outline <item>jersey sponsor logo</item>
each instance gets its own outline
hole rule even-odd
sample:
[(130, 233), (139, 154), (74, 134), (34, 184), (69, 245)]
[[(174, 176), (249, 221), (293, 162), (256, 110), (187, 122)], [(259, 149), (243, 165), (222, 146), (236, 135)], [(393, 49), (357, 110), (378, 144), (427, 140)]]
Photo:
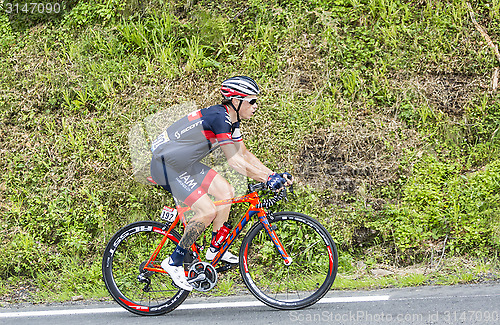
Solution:
[(179, 132), (180, 131), (176, 131), (174, 135), (178, 139), (185, 133), (202, 124), (202, 121), (200, 120), (195, 123), (190, 125)]
[(159, 146), (167, 142), (169, 142), (169, 140), (168, 136), (165, 131), (165, 133), (160, 134), (155, 140), (152, 144), (151, 151), (152, 151), (156, 150)]
[(188, 172), (183, 172), (183, 173), (179, 175), (176, 179), (186, 190), (190, 191), (198, 185), (196, 181), (190, 177), (192, 176), (187, 173)]

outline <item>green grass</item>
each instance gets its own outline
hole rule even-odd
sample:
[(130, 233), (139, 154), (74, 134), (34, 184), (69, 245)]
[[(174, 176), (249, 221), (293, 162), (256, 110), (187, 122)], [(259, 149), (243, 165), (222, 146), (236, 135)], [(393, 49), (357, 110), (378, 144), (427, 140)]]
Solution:
[[(33, 279), (48, 300), (52, 289), (69, 298), (79, 292), (92, 296), (104, 295), (96, 270), (103, 247), (115, 230), (131, 221), (155, 218), (163, 204), (172, 202), (170, 195), (135, 182), (126, 138), (131, 127), (148, 116), (176, 104), (194, 101), (199, 108), (219, 102), (219, 82), (232, 75), (247, 74), (255, 78), (263, 90), (259, 110), (254, 119), (243, 123), (246, 146), (273, 170), (293, 172), (298, 182), (296, 197), (279, 208), (307, 213), (319, 219), (332, 234), (341, 252), (359, 259), (377, 250), (373, 263), (405, 265), (426, 262), (447, 237), (446, 253), (453, 256), (476, 255), (490, 260), (498, 254), (500, 230), (498, 207), (500, 93), (489, 90), (491, 73), (499, 63), (470, 20), (465, 0), (425, 2), (392, 0), (238, 1), (200, 1), (189, 7), (182, 1), (159, 1), (141, 7), (131, 1), (81, 1), (65, 15), (49, 17), (36, 16), (18, 19), (0, 13), (0, 168), (5, 172), (0, 175), (1, 279)], [(499, 0), (473, 2), (476, 17), (497, 45), (500, 40)], [(415, 275), (393, 281), (416, 285), (430, 279)], [(356, 288), (356, 280), (339, 279), (339, 286)], [(93, 270), (89, 279), (69, 263)], [(444, 282), (468, 281), (466, 273)], [(350, 260), (341, 261), (348, 273)], [(230, 279), (221, 290), (229, 293)]]
[(432, 268), (427, 264), (420, 264), (405, 268), (397, 268), (380, 265), (374, 266), (390, 271), (387, 275), (379, 276), (372, 274), (371, 269), (361, 271), (342, 273), (338, 274), (333, 286), (333, 290), (367, 290), (397, 287), (412, 287), (426, 285), (450, 285), (480, 283), (493, 280), (498, 280), (500, 276), (498, 261), (493, 261), (469, 260), (461, 258), (446, 258), (442, 260), (441, 267), (436, 268)]

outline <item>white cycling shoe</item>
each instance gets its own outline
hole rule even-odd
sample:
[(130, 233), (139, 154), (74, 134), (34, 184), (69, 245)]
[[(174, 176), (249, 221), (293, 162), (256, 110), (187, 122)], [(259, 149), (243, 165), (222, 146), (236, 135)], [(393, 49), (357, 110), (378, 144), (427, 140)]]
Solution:
[[(228, 251), (226, 251), (222, 257), (222, 261), (224, 261), (231, 264), (237, 264), (239, 261), (239, 257), (235, 255)], [(207, 250), (205, 258), (210, 261), (214, 259), (218, 252), (218, 250), (216, 250), (211, 247)]]
[(172, 279), (175, 285), (182, 289), (188, 291), (192, 291), (194, 287), (190, 285), (187, 280), (185, 274), (184, 267), (182, 266), (176, 266), (170, 265), (171, 259), (172, 258), (168, 257), (162, 261), (161, 266), (170, 276)]

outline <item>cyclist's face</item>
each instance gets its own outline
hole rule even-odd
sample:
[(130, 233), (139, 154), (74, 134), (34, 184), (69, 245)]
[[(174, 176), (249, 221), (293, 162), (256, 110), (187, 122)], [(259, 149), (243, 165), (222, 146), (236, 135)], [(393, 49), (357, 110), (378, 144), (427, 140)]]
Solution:
[(249, 101), (253, 99), (257, 99), (257, 96), (248, 96), (244, 98), (247, 100), (241, 100), (242, 102), (239, 114), (241, 119), (250, 119), (258, 108), (258, 105), (256, 101), (253, 105), (249, 102)]

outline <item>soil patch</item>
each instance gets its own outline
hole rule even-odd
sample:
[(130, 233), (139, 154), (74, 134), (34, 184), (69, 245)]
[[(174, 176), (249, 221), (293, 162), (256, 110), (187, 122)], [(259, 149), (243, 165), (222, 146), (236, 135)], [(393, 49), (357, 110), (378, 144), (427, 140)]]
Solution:
[(405, 151), (417, 151), (421, 146), (421, 142), (416, 131), (405, 128), (404, 124), (397, 120), (382, 116), (371, 116), (364, 119), (360, 119), (350, 122), (342, 122), (336, 123), (329, 127), (321, 129), (304, 139), (303, 146), (296, 163), (296, 173), (309, 184), (320, 190), (329, 190), (341, 193), (357, 193), (368, 196), (368, 190), (374, 187), (382, 186), (395, 181), (405, 169), (401, 167), (400, 160)]
[(462, 116), (464, 112), (464, 108), (468, 102), (472, 100), (476, 92), (479, 88), (488, 89), (487, 81), (483, 77), (475, 75), (445, 74), (433, 75), (433, 74), (422, 76), (414, 78), (411, 82), (418, 91), (428, 102), (432, 106), (451, 116)]

